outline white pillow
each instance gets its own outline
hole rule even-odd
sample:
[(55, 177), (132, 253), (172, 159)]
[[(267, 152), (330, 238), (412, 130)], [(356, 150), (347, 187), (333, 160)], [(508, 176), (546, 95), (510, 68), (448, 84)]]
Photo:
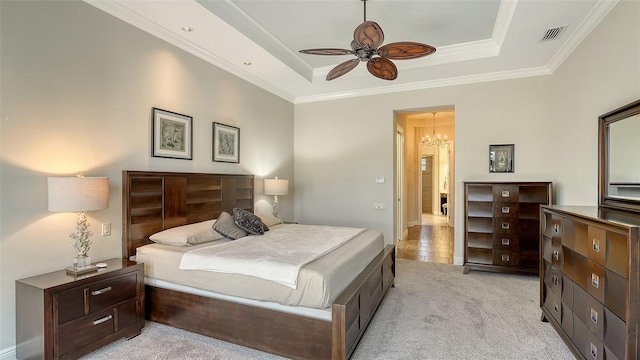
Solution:
[(150, 236), (149, 239), (155, 242), (167, 245), (184, 246), (194, 245), (211, 241), (225, 239), (225, 237), (214, 230), (212, 227), (216, 220), (214, 219), (192, 224), (185, 225), (172, 228), (156, 233)]
[(260, 218), (263, 223), (269, 227), (279, 224), (282, 224), (283, 222), (282, 220), (276, 217), (270, 215), (257, 213), (256, 215)]

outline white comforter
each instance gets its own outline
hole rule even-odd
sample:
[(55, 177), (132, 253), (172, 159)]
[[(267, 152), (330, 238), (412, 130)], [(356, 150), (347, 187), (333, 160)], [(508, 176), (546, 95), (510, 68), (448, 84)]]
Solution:
[(205, 247), (190, 251), (184, 254), (181, 260), (180, 269), (187, 270), (200, 270), (241, 274), (252, 276), (276, 282), (295, 289), (297, 285), (298, 273), (302, 266), (337, 248), (366, 230), (362, 228), (357, 228), (291, 224), (277, 229), (273, 229), (260, 236), (250, 236), (227, 243)]

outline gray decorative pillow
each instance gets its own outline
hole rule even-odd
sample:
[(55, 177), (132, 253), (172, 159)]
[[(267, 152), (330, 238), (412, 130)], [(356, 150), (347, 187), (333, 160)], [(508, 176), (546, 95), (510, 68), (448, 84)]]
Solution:
[(226, 212), (222, 211), (217, 220), (213, 225), (213, 230), (214, 230), (226, 237), (233, 240), (241, 238), (247, 236), (247, 232), (241, 228), (237, 226), (232, 216)]
[(257, 216), (250, 212), (243, 209), (237, 208), (233, 208), (233, 217), (235, 221), (235, 224), (249, 233), (255, 235), (264, 235), (264, 230), (262, 220)]

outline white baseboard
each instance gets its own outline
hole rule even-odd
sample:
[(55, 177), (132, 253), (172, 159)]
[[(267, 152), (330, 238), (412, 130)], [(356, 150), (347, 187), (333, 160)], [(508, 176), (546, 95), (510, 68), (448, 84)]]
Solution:
[(17, 347), (13, 346), (12, 347), (0, 350), (0, 360), (15, 360), (16, 358), (16, 348)]
[(416, 226), (416, 222), (415, 221), (411, 221), (407, 223), (407, 226), (410, 227)]
[(462, 256), (454, 256), (454, 265), (463, 265), (464, 263), (464, 257)]

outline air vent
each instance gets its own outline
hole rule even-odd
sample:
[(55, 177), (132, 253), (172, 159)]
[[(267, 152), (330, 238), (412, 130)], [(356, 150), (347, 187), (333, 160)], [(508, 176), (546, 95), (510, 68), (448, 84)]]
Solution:
[(566, 26), (561, 26), (563, 27), (558, 27), (547, 29), (544, 34), (540, 41), (544, 41), (553, 40), (559, 38), (563, 31), (565, 30)]

